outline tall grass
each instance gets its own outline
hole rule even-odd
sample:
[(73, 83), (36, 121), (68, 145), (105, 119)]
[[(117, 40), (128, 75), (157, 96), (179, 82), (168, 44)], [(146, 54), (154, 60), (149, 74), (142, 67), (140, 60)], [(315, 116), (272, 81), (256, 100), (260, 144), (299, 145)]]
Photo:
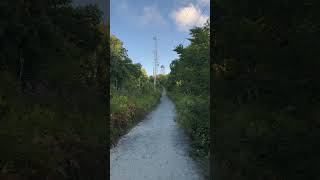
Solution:
[(169, 91), (168, 94), (169, 98), (173, 100), (176, 106), (177, 112), (177, 121), (180, 126), (185, 129), (190, 138), (192, 144), (192, 148), (191, 155), (201, 164), (205, 174), (208, 176), (208, 172), (209, 144), (209, 102), (209, 97), (187, 95), (172, 91)]
[(110, 136), (111, 144), (115, 144), (119, 138), (123, 135), (131, 128), (135, 125), (149, 112), (157, 105), (160, 99), (160, 90), (155, 91), (152, 89), (146, 93), (142, 93), (123, 91), (119, 91), (111, 90), (110, 113), (111, 111), (110, 120), (111, 120), (110, 125), (110, 132), (111, 130)]

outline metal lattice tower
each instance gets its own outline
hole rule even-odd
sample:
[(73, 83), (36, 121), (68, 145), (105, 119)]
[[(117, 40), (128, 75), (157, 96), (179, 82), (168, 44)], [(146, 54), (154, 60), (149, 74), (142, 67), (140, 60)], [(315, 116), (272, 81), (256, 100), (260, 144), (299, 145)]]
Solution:
[(157, 49), (157, 37), (155, 36), (154, 35), (153, 40), (155, 40), (155, 44), (154, 57), (154, 67), (153, 71), (154, 83), (154, 88), (156, 88), (157, 73), (157, 66), (160, 64), (158, 64)]

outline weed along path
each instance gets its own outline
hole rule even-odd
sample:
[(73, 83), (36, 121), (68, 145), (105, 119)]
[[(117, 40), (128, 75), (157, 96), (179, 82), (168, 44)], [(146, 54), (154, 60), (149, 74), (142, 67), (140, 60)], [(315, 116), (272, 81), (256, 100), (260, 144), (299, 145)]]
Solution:
[(188, 156), (188, 141), (182, 129), (180, 129), (174, 120), (175, 116), (175, 108), (173, 103), (167, 96), (165, 91), (163, 91), (160, 103), (153, 112), (152, 112), (126, 135), (121, 138), (116, 146), (110, 150), (110, 179), (113, 180), (201, 180), (200, 172), (195, 162)]

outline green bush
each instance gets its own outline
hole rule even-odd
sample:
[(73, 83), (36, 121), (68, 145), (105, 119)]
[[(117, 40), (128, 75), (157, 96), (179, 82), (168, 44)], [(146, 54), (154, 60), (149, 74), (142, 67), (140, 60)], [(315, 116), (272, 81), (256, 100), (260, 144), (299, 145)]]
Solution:
[(169, 96), (175, 103), (177, 111), (177, 120), (178, 124), (182, 126), (190, 136), (193, 143), (196, 149), (198, 156), (207, 156), (209, 151), (209, 100), (203, 97), (189, 96), (169, 92)]
[(110, 110), (111, 114), (110, 130), (111, 130), (110, 134), (111, 144), (115, 144), (119, 137), (124, 134), (138, 122), (158, 104), (160, 97), (160, 91), (158, 90), (155, 91), (152, 89), (142, 94), (135, 89), (131, 89), (131, 92), (125, 91), (119, 92), (113, 89), (111, 92)]

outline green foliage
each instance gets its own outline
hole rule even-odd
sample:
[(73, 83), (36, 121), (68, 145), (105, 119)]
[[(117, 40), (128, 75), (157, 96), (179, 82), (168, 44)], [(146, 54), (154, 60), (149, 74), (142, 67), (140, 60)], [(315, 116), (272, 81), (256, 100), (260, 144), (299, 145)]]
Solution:
[(172, 90), (176, 90), (184, 94), (191, 95), (199, 95), (201, 94), (205, 95), (209, 95), (209, 54), (210, 50), (209, 41), (209, 22), (205, 27), (192, 29), (190, 33), (191, 37), (190, 39), (191, 43), (189, 46), (184, 48), (181, 44), (175, 50), (179, 55), (179, 59), (174, 60), (170, 65), (171, 72), (168, 78), (168, 82), (167, 86), (169, 91)]
[[(212, 70), (213, 100), (212, 108), (216, 131), (215, 154), (215, 173), (216, 179), (303, 179), (319, 179), (319, 175), (315, 169), (319, 161), (315, 152), (319, 151), (320, 145), (315, 142), (319, 135), (317, 117), (314, 113), (314, 109), (319, 107), (319, 97), (318, 92), (320, 87), (318, 79), (319, 75), (319, 42), (314, 39), (320, 35), (316, 29), (319, 25), (319, 14), (317, 10), (320, 4), (315, 1), (292, 1), (280, 0), (260, 1), (248, 0), (239, 2), (226, 0), (222, 1), (215, 1), (214, 44), (215, 53), (211, 66)], [(306, 164), (309, 159), (310, 163)]]
[(197, 150), (203, 156), (207, 156), (209, 149), (209, 100), (202, 97), (192, 96), (185, 96), (177, 94), (170, 94), (170, 96), (174, 101), (176, 105), (178, 116), (177, 120), (180, 125), (190, 134), (191, 139), (195, 146)]
[(157, 76), (157, 77), (159, 84), (160, 88), (162, 86), (166, 86), (166, 85), (168, 82), (168, 75), (165, 75), (161, 74)]
[(124, 134), (148, 113), (159, 101), (160, 97), (159, 85), (155, 90), (153, 86), (153, 81), (147, 76), (146, 71), (142, 68), (141, 64), (133, 64), (131, 60), (127, 54), (127, 50), (123, 46), (123, 44), (116, 36), (112, 35), (110, 39), (111, 53), (111, 61), (110, 72), (111, 88), (110, 95), (111, 99), (110, 103), (111, 119), (110, 125), (111, 133), (111, 144), (115, 144), (119, 137)]
[[(104, 166), (103, 160), (106, 154), (104, 145), (106, 141), (106, 130), (105, 116), (106, 106), (107, 58), (109, 54), (107, 48), (108, 27), (101, 27), (101, 14), (97, 7), (92, 5), (77, 7), (72, 6), (69, 0), (53, 1), (49, 0), (39, 1), (11, 1), (5, 0), (0, 2), (0, 117), (0, 143), (7, 147), (0, 150), (0, 179), (9, 179), (14, 176), (18, 179), (77, 179), (78, 175), (85, 179), (95, 178), (87, 174), (94, 174), (96, 179), (104, 178), (101, 172), (87, 168), (87, 164), (91, 164), (99, 169), (99, 165)], [(86, 154), (92, 154), (90, 161)]]
[[(209, 143), (209, 76), (209, 52), (210, 48), (209, 43), (210, 36), (209, 29), (209, 20), (204, 27), (197, 27), (190, 30), (191, 39), (189, 39), (191, 43), (189, 46), (185, 47), (178, 45), (175, 49), (179, 56), (179, 59), (173, 60), (170, 66), (171, 71), (169, 75), (162, 78), (160, 82), (165, 85), (168, 91), (169, 97), (175, 102), (177, 110), (177, 121), (186, 131), (189, 134), (193, 144), (195, 154), (198, 160), (204, 160), (204, 170), (207, 171), (208, 167)], [(208, 172), (204, 173), (208, 175)]]
[(111, 133), (110, 137), (111, 141), (111, 144), (115, 144), (119, 137), (124, 134), (138, 122), (148, 113), (157, 105), (160, 99), (160, 90), (155, 91), (151, 85), (149, 90), (142, 93), (134, 92), (138, 89), (129, 89), (132, 91), (119, 91), (112, 89), (111, 92), (110, 110), (111, 114), (111, 120), (110, 125)]
[[(123, 43), (116, 37), (113, 34), (110, 39), (111, 56), (110, 74), (110, 78), (111, 86), (115, 87), (117, 89), (123, 89), (136, 88), (134, 87), (128, 87), (131, 86), (137, 86), (141, 88), (148, 85), (145, 84), (148, 79), (145, 71), (143, 71), (141, 64), (137, 63), (138, 64), (133, 64), (131, 59), (129, 58), (127, 54), (127, 50), (123, 47)], [(135, 81), (134, 83), (130, 83), (128, 82), (133, 82), (131, 81)]]

